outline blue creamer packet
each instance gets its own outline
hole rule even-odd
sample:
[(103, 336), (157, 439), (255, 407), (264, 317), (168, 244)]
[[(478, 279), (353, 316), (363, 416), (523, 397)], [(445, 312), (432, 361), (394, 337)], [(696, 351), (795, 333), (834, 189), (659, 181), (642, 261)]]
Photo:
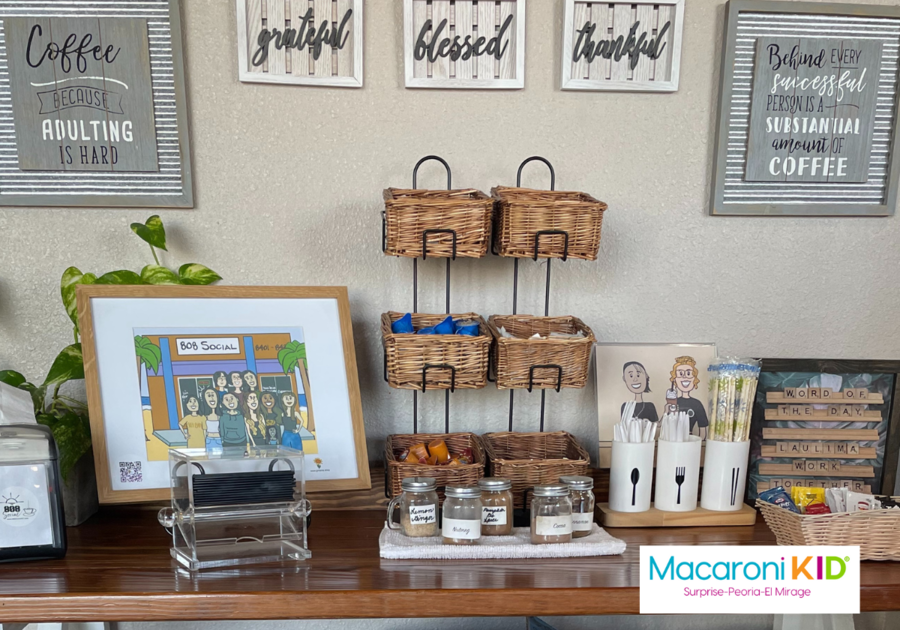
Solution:
[(764, 501), (768, 502), (798, 514), (801, 512), (782, 485), (765, 491), (759, 494), (759, 498)]

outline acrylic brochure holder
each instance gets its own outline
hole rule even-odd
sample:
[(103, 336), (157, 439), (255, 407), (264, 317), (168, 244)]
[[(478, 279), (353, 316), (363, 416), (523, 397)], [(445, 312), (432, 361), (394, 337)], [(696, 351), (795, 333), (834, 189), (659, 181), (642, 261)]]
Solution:
[(171, 554), (179, 564), (192, 571), (203, 569), (266, 562), (301, 561), (311, 557), (306, 539), (310, 505), (305, 497), (303, 452), (280, 446), (267, 448), (254, 447), (208, 451), (201, 449), (170, 449), (169, 456), (171, 487), (171, 507), (159, 511), (159, 522), (171, 532), (173, 539)]

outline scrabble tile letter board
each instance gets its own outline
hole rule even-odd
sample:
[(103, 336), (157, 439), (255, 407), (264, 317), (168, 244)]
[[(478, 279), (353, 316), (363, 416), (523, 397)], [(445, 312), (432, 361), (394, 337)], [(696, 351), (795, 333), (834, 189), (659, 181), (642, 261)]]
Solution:
[(759, 492), (776, 486), (847, 487), (857, 491), (877, 493), (892, 493), (896, 475), (900, 432), (896, 428), (900, 413), (900, 406), (894, 404), (900, 361), (865, 361), (764, 359), (754, 410), (751, 433), (750, 475), (748, 485), (748, 500), (754, 501)]

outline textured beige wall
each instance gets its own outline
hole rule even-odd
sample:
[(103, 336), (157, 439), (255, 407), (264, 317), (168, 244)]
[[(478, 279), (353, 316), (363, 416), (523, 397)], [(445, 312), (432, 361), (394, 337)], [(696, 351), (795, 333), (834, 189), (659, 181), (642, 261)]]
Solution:
[[(366, 11), (365, 88), (356, 91), (238, 83), (233, 0), (185, 0), (186, 58), (197, 206), (193, 211), (161, 211), (169, 231), (169, 265), (198, 260), (214, 268), (231, 284), (349, 285), (370, 453), (378, 457), (383, 435), (411, 430), (411, 392), (391, 390), (382, 381), (378, 318), (383, 311), (411, 309), (411, 260), (386, 258), (380, 253), (381, 190), (388, 186), (408, 186), (414, 161), (430, 152), (444, 156), (454, 169), (454, 184), (487, 190), (494, 184), (513, 184), (518, 163), (531, 154), (545, 155), (556, 165), (559, 188), (584, 190), (609, 203), (599, 261), (555, 263), (552, 314), (577, 314), (607, 341), (717, 341), (721, 352), (769, 356), (900, 357), (898, 266), (900, 230), (897, 219), (752, 219), (707, 217), (708, 188), (724, 5), (718, 0), (687, 0), (680, 90), (672, 95), (562, 92), (558, 89), (562, 0), (530, 0), (528, 8), (526, 89), (504, 92), (405, 90), (402, 84), (401, 0), (369, 0)], [(0, 209), (0, 368), (15, 367), (41, 379), (56, 352), (71, 340), (70, 327), (59, 303), (58, 278), (69, 264), (99, 273), (118, 268), (138, 269), (151, 258), (127, 225), (152, 214), (148, 209)], [(454, 263), (452, 309), (490, 314), (510, 312), (512, 262), (491, 257)], [(505, 430), (508, 396), (491, 388), (452, 396), (452, 429), (478, 431)], [(597, 434), (593, 387), (548, 394), (547, 429), (570, 429), (592, 447)], [(422, 263), (420, 304), (424, 310), (443, 310), (443, 260)], [(541, 312), (544, 268), (527, 261), (522, 264), (520, 312)], [(518, 394), (516, 429), (533, 430), (537, 425), (539, 394)], [(443, 393), (428, 393), (420, 417), (422, 430), (442, 429)], [(420, 173), (420, 186), (441, 187), (444, 180), (436, 165)], [(525, 184), (546, 188), (549, 178), (535, 166)]]

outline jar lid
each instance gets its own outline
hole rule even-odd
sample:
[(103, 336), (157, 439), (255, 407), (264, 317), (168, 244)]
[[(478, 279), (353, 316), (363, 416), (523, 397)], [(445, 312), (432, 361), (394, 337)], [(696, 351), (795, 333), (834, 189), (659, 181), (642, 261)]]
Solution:
[(415, 493), (432, 491), (436, 489), (436, 479), (427, 477), (412, 477), (402, 479), (401, 484), (401, 490)]
[(512, 487), (512, 483), (509, 479), (493, 477), (486, 477), (488, 478), (483, 478), (478, 481), (478, 486), (483, 490), (496, 492), (510, 490)]
[(465, 486), (451, 487), (449, 486), (445, 488), (445, 493), (446, 497), (465, 499), (481, 498), (481, 489), (476, 486)]
[(593, 478), (586, 476), (576, 476), (560, 476), (560, 482), (566, 484), (571, 490), (593, 490), (594, 482)]
[(569, 495), (569, 486), (562, 484), (552, 484), (550, 485), (535, 486), (533, 492), (534, 496), (545, 497), (564, 497)]

